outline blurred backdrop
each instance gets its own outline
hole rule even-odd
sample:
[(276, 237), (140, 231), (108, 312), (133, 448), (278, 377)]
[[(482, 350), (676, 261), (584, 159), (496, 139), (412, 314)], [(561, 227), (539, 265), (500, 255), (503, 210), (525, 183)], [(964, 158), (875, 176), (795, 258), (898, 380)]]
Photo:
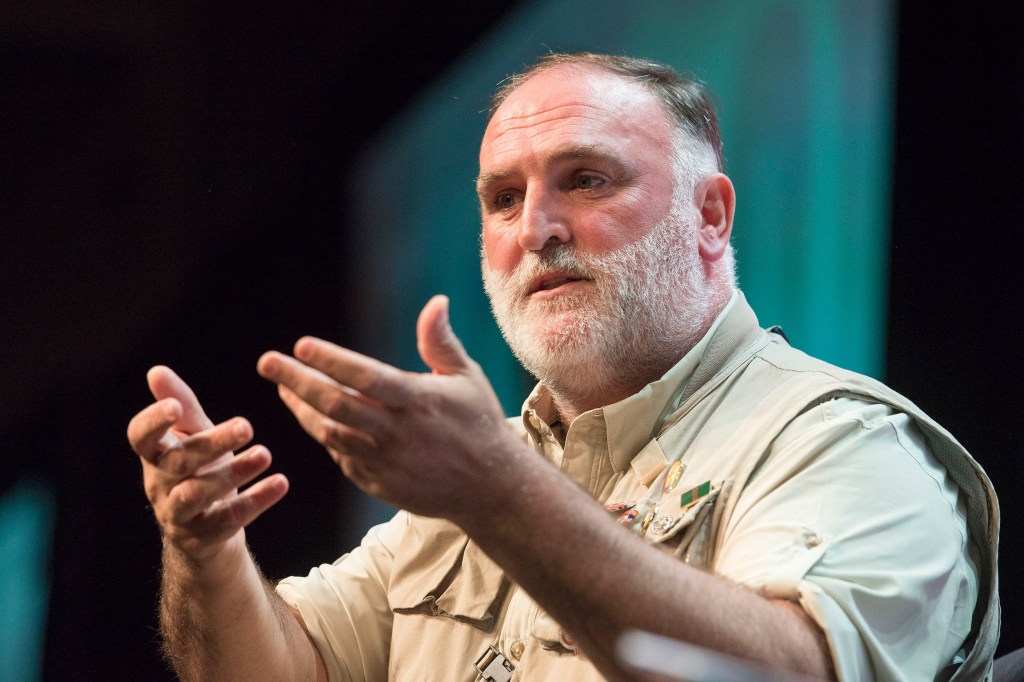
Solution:
[(293, 484), (288, 496), (249, 529), (250, 544), (267, 575), (277, 579), (336, 557), (390, 511), (359, 493), (304, 434), (253, 368), (264, 349), (288, 349), (301, 334), (322, 335), (409, 369), (418, 369), (413, 327), (417, 310), (436, 291), (451, 295), (453, 325), (496, 385), (507, 411), (515, 413), (530, 384), (501, 342), (479, 285), (477, 212), (472, 183), (489, 94), (501, 79), (548, 51), (610, 51), (657, 59), (707, 83), (719, 104), (728, 168), (740, 194), (735, 234), (741, 285), (765, 324), (782, 324), (796, 346), (886, 381), (936, 416), (986, 466), (1001, 496), (1004, 518), (1002, 563), (1003, 651), (1024, 646), (1024, 600), (1017, 596), (1022, 514), (1013, 501), (1024, 475), (1016, 460), (1021, 428), (1021, 276), (1015, 232), (1024, 214), (1021, 163), (1024, 151), (1024, 17), (1009, 5), (940, 9), (931, 3), (839, 0), (576, 1), (314, 4), (243, 6), (222, 1), (182, 7), (13, 0), (0, 11), (0, 679), (173, 679), (158, 655), (155, 608), (160, 543), (123, 430), (132, 415), (149, 401), (143, 375), (151, 364), (169, 364), (194, 386), (214, 420), (245, 414)]

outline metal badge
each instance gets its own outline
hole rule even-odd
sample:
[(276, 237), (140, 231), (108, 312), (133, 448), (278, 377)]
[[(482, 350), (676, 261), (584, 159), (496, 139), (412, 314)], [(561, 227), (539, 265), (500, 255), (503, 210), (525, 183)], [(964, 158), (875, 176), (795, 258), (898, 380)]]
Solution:
[(673, 528), (678, 519), (678, 518), (666, 514), (656, 518), (652, 523), (649, 532), (653, 535), (660, 536), (665, 534)]
[(706, 481), (698, 486), (683, 493), (680, 498), (680, 507), (685, 509), (710, 493), (711, 489), (711, 481)]
[(677, 486), (685, 469), (685, 464), (677, 460), (671, 466), (666, 475), (663, 485), (663, 494), (668, 494)]
[(640, 530), (641, 534), (645, 534), (649, 527), (652, 522), (657, 515), (659, 510), (657, 506), (653, 506), (647, 513), (644, 517), (641, 523)]
[(474, 664), (475, 668), (484, 682), (510, 682), (515, 666), (493, 646), (489, 646), (487, 650), (482, 654)]

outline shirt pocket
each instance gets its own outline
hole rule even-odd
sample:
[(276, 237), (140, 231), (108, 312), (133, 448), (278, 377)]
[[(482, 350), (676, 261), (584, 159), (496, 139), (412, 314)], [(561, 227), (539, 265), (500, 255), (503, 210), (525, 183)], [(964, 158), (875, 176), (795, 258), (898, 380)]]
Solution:
[(723, 504), (719, 501), (726, 498), (732, 484), (731, 479), (708, 480), (697, 485), (687, 484), (675, 486), (655, 502), (649, 502), (651, 494), (647, 487), (638, 482), (632, 483), (631, 490), (620, 487), (615, 496), (617, 500), (637, 500), (636, 505), (618, 515), (619, 522), (630, 527), (650, 542), (679, 557), (685, 562), (698, 567), (705, 567), (711, 564), (716, 539), (721, 522)]
[(388, 594), (389, 604), (393, 612), (401, 614), (419, 614), (450, 619), (467, 624), (486, 632), (494, 629), (509, 587), (509, 582), (500, 568), (453, 523), (439, 519), (428, 519), (414, 516), (396, 555)]
[(530, 640), (512, 678), (513, 682), (537, 680), (570, 680), (574, 682), (600, 682), (605, 679), (588, 659), (577, 651), (576, 647), (556, 621), (539, 608), (536, 617), (530, 628)]
[[(721, 522), (722, 502), (731, 486), (731, 481), (709, 481), (688, 489), (682, 487), (663, 497), (658, 504), (646, 532), (647, 539), (679, 557), (685, 562), (696, 567), (706, 567), (711, 564), (713, 552)], [(684, 497), (688, 492), (691, 496), (689, 500)]]

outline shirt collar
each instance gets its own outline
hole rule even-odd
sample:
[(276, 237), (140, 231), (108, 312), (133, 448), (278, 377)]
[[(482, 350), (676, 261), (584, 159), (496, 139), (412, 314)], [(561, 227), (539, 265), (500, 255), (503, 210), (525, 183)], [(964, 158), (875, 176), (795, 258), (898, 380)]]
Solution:
[[(603, 420), (609, 453), (614, 470), (621, 471), (627, 467), (635, 454), (655, 436), (670, 414), (679, 408), (679, 399), (698, 365), (709, 342), (722, 321), (734, 307), (740, 295), (737, 289), (702, 339), (659, 379), (647, 385), (638, 392), (618, 402), (583, 413), (574, 423), (593, 420)], [(522, 413), (524, 425), (529, 432), (537, 433), (537, 425), (530, 422), (534, 416), (548, 426), (559, 420), (551, 394), (543, 384), (538, 383), (523, 405)]]

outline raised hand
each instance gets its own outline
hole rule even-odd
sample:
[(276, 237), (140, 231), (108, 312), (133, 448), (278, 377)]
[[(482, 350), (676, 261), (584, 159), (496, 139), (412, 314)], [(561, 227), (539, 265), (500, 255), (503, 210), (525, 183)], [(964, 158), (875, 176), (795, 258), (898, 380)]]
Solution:
[(289, 486), (285, 477), (279, 474), (263, 479), (239, 494), (238, 487), (251, 481), (269, 467), (272, 457), (265, 447), (256, 445), (237, 455), (233, 452), (252, 440), (252, 427), (245, 419), (238, 417), (214, 425), (205, 414), (193, 391), (169, 368), (157, 366), (147, 373), (150, 390), (157, 401), (137, 414), (128, 425), (128, 439), (141, 460), (145, 490), (165, 539), (193, 560), (203, 560), (227, 547), (237, 551), (244, 551), (244, 527), (284, 496)]
[(323, 444), (347, 477), (368, 493), (387, 502), (422, 515), (440, 516), (455, 520), (478, 509), (476, 501), (523, 447), (504, 422), (501, 407), (483, 371), (467, 354), (448, 323), (448, 299), (437, 295), (424, 307), (417, 325), (418, 348), (431, 373), (423, 374), (403, 371), (355, 352), (318, 339), (306, 337), (295, 343), (295, 358), (273, 351), (262, 356), (257, 366), (261, 375), (278, 384), (280, 396), (309, 434)]

